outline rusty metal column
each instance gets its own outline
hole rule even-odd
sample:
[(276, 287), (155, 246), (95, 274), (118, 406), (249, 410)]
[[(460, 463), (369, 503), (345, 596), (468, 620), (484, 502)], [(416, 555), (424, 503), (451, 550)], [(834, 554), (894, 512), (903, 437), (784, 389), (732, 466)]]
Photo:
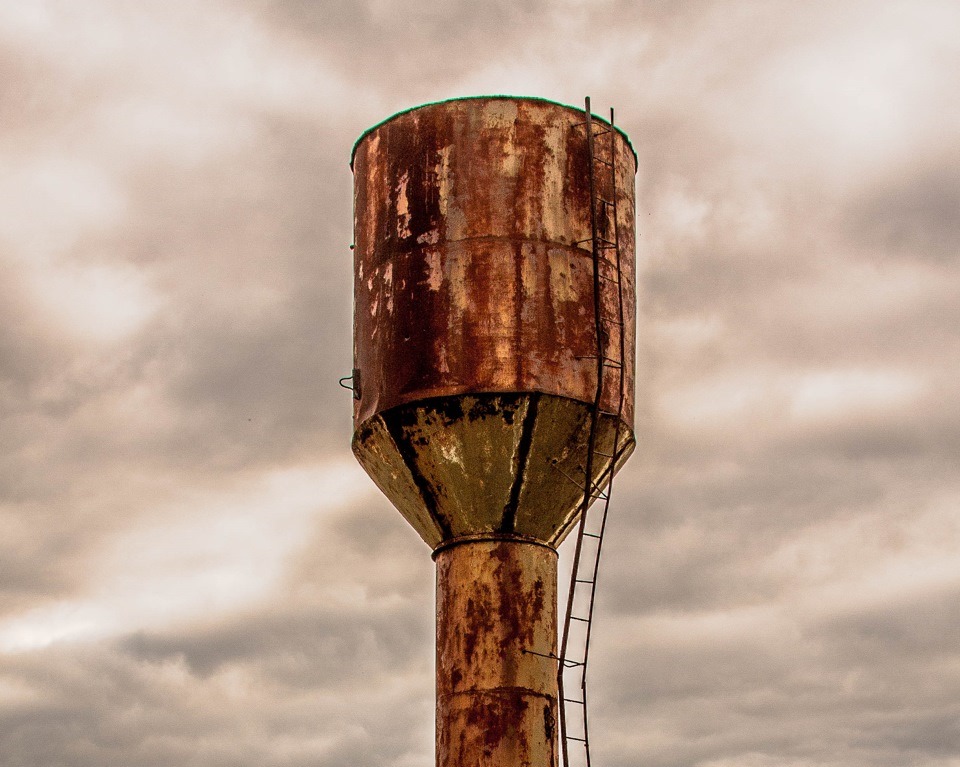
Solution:
[(556, 667), (557, 639), (557, 552), (543, 543), (504, 536), (491, 536), (480, 539), (457, 539), (439, 548), (434, 555), (437, 565), (437, 767), (557, 767), (557, 690)]

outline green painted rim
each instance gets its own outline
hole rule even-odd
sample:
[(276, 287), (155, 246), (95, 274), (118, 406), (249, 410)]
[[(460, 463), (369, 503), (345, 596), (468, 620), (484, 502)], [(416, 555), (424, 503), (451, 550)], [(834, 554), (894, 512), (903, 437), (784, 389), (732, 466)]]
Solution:
[[(558, 106), (582, 114), (584, 110), (573, 106), (549, 99), (540, 97), (500, 95), (478, 95), (472, 96), (457, 97), (430, 102), (402, 110), (388, 117), (364, 131), (355, 142), (351, 151), (350, 166), (352, 170), (357, 149), (362, 141), (382, 126), (401, 116), (417, 110), (437, 105), (460, 101), (479, 100), (502, 100), (536, 102)], [(624, 138), (633, 155), (636, 169), (638, 166), (638, 157), (627, 134), (618, 126), (613, 126), (616, 131)], [(592, 113), (592, 118), (606, 125), (610, 124), (609, 120)]]

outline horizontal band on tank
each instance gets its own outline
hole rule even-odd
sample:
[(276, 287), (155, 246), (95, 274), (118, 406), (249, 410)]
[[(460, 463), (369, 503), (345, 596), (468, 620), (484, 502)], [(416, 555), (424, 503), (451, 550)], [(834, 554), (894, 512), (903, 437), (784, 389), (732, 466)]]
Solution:
[(437, 699), (446, 701), (462, 697), (476, 698), (482, 696), (513, 696), (537, 698), (556, 704), (556, 696), (523, 687), (513, 686), (503, 686), (492, 688), (478, 688), (449, 693), (437, 693)]
[[(417, 243), (404, 247), (375, 247), (371, 249), (372, 259), (378, 266), (388, 262), (391, 258), (377, 258), (381, 252), (389, 252), (392, 258), (401, 258), (415, 254), (425, 254), (436, 253), (440, 248), (468, 244), (506, 244), (512, 247), (521, 246), (529, 246), (563, 251), (589, 260), (590, 269), (593, 269), (593, 246), (589, 239), (572, 242), (566, 242), (550, 239), (497, 234), (482, 234), (442, 240), (440, 243), (427, 244)], [(624, 270), (621, 274), (622, 281), (632, 287), (636, 284), (635, 273)], [(608, 260), (602, 247), (599, 258)]]
[[(353, 170), (355, 156), (359, 145), (371, 134), (384, 125), (408, 113), (422, 109), (453, 102), (480, 100), (502, 100), (543, 103), (567, 109), (580, 115), (584, 114), (584, 109), (546, 98), (529, 96), (515, 96), (503, 94), (495, 95), (482, 95), (458, 97), (431, 102), (408, 108), (393, 114), (361, 133), (352, 148), (349, 167)], [(618, 126), (613, 126), (625, 141), (633, 156), (636, 170), (638, 166), (638, 157), (628, 135)], [(609, 127), (609, 120), (592, 113), (592, 120)]]
[(445, 541), (435, 548), (431, 555), (434, 560), (444, 551), (460, 545), (488, 542), (505, 542), (534, 545), (544, 548), (556, 555), (557, 551), (554, 547), (543, 541), (533, 537), (515, 534), (493, 533), (482, 533), (462, 536)]
[[(486, 387), (480, 388), (467, 383), (461, 386), (449, 385), (414, 390), (399, 396), (387, 406), (355, 422), (354, 433), (355, 438), (367, 422), (394, 409), (420, 403), (429, 405), (432, 401), (461, 396), (508, 395), (512, 394), (523, 395), (540, 394), (570, 401), (581, 405), (592, 406), (591, 402), (585, 397), (574, 397), (559, 389), (549, 389), (542, 387), (531, 387), (526, 389), (508, 388), (501, 389)], [(633, 435), (634, 429), (633, 420), (626, 411), (619, 419), (622, 425)], [(614, 413), (601, 410), (601, 415), (615, 417)]]

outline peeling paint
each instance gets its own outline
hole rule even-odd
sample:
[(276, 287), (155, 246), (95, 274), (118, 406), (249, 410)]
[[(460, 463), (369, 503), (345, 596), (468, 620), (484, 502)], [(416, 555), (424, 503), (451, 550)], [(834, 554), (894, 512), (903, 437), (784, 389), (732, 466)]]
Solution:
[(400, 178), (397, 184), (396, 190), (397, 206), (397, 229), (398, 237), (402, 239), (411, 236), (410, 225), (411, 214), (409, 205), (408, 192), (409, 175), (405, 172)]
[(434, 292), (438, 292), (441, 288), (444, 279), (444, 275), (442, 270), (440, 254), (435, 251), (424, 253), (427, 273), (426, 282), (428, 290)]
[(417, 237), (417, 243), (422, 244), (435, 245), (439, 240), (439, 230), (434, 229)]
[(393, 276), (393, 265), (389, 261), (385, 266), (383, 272), (383, 291), (387, 297), (387, 304), (386, 309), (388, 314), (392, 314), (394, 305)]
[[(445, 460), (449, 462), (463, 466), (463, 458), (460, 446), (456, 440), (450, 439), (446, 432), (439, 431), (433, 437), (434, 446), (438, 449)], [(447, 438), (443, 437), (447, 434)]]

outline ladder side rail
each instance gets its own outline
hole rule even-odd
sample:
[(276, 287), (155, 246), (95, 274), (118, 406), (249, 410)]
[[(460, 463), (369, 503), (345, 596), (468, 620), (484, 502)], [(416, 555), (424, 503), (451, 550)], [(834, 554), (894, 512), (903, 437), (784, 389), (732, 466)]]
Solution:
[(626, 391), (626, 377), (624, 367), (626, 355), (625, 322), (619, 228), (617, 215), (616, 134), (612, 129), (614, 122), (614, 112), (610, 109), (610, 165), (611, 207), (614, 249), (614, 263), (616, 274), (618, 319), (620, 327), (619, 338), (620, 367), (616, 419), (614, 423), (613, 444), (610, 454), (611, 458), (606, 479), (606, 488), (592, 573), (589, 580), (590, 588), (584, 645), (580, 696), (583, 701), (583, 728), (587, 767), (590, 765), (589, 727), (588, 718), (586, 665), (590, 652), (590, 640), (593, 628), (593, 615), (596, 604), (596, 593), (600, 570), (600, 560), (610, 507), (610, 500), (613, 496), (613, 481), (617, 463), (622, 453), (620, 449), (620, 430)]
[[(589, 602), (588, 621), (586, 627), (585, 647), (584, 656), (589, 655), (589, 646), (593, 624), (592, 619), (594, 610), (600, 560), (617, 462), (620, 454), (619, 445), (620, 430), (624, 404), (626, 379), (623, 366), (626, 360), (625, 335), (625, 316), (623, 294), (619, 225), (617, 214), (616, 155), (616, 132), (611, 130), (610, 135), (611, 207), (615, 261), (618, 291), (617, 301), (620, 326), (619, 339), (619, 348), (621, 365), (619, 377), (620, 384), (619, 389), (618, 406), (613, 438), (612, 456), (606, 483), (605, 499), (603, 507)], [(614, 126), (614, 112), (611, 107), (610, 124)], [(583, 697), (586, 687), (584, 674)], [(586, 708), (583, 714), (586, 718)]]
[[(585, 120), (589, 166), (590, 218), (592, 251), (594, 270), (594, 300), (597, 354), (597, 386), (593, 408), (591, 414), (586, 461), (584, 491), (570, 586), (568, 596), (558, 668), (558, 689), (560, 700), (560, 739), (564, 767), (569, 767), (569, 757), (567, 739), (567, 725), (565, 707), (564, 678), (572, 612), (580, 563), (587, 514), (593, 495), (592, 471), (599, 418), (600, 400), (602, 394), (604, 365), (601, 333), (600, 286), (599, 268), (600, 250), (598, 239), (596, 201), (596, 183), (594, 168), (594, 139), (589, 96), (585, 100)], [(581, 690), (584, 686), (586, 657), (581, 666)], [(584, 737), (584, 744), (587, 755), (587, 767), (589, 767), (589, 748)]]
[[(594, 299), (597, 352), (597, 387), (591, 419), (582, 506), (568, 600), (558, 674), (560, 697), (560, 728), (564, 767), (569, 767), (568, 740), (583, 742), (586, 764), (590, 767), (587, 702), (587, 668), (600, 560), (616, 466), (623, 453), (619, 445), (626, 388), (624, 364), (626, 359), (624, 302), (617, 202), (616, 145), (614, 110), (610, 109), (610, 128), (596, 133), (593, 129), (589, 97), (585, 101), (585, 121), (590, 172), (591, 238), (594, 267)], [(611, 334), (604, 329), (605, 321), (619, 325), (618, 344), (619, 362), (611, 367), (618, 369), (619, 387), (615, 417), (614, 432), (609, 464), (595, 484), (591, 481), (597, 442), (601, 399), (603, 394), (605, 361), (609, 360), (605, 346), (609, 344)], [(587, 616), (574, 618), (586, 624), (581, 662), (568, 662), (569, 636), (573, 607), (579, 584), (589, 584)], [(563, 674), (567, 669), (580, 668), (580, 699), (571, 701), (581, 705), (583, 738), (568, 735), (567, 728)], [(615, 283), (617, 288), (617, 321), (602, 314), (602, 279)], [(599, 533), (585, 533), (588, 511), (596, 489), (596, 496), (604, 500)], [(580, 578), (584, 562), (582, 547), (585, 535), (597, 539), (590, 578)], [(610, 167), (610, 200), (598, 198), (597, 162)], [(595, 138), (609, 133), (609, 162), (598, 156), (594, 144)], [(615, 278), (604, 277), (600, 272), (602, 260), (615, 268)], [(613, 263), (602, 255), (604, 249), (614, 249)], [(603, 236), (598, 221), (601, 203), (603, 217)], [(601, 490), (606, 479), (606, 492)]]
[[(611, 212), (616, 274), (617, 300), (620, 328), (618, 335), (620, 358), (618, 402), (611, 453), (611, 461), (608, 471), (605, 496), (591, 577), (584, 645), (583, 663), (581, 681), (581, 699), (587, 700), (586, 664), (589, 654), (597, 585), (599, 578), (599, 568), (617, 461), (619, 457), (619, 442), (621, 422), (625, 396), (625, 376), (623, 366), (625, 359), (625, 347), (623, 293), (618, 220), (617, 219), (616, 134), (614, 130), (614, 114), (611, 108), (610, 157)], [(590, 759), (588, 729), (588, 708), (585, 704), (582, 709), (584, 740), (587, 767), (590, 767)]]

